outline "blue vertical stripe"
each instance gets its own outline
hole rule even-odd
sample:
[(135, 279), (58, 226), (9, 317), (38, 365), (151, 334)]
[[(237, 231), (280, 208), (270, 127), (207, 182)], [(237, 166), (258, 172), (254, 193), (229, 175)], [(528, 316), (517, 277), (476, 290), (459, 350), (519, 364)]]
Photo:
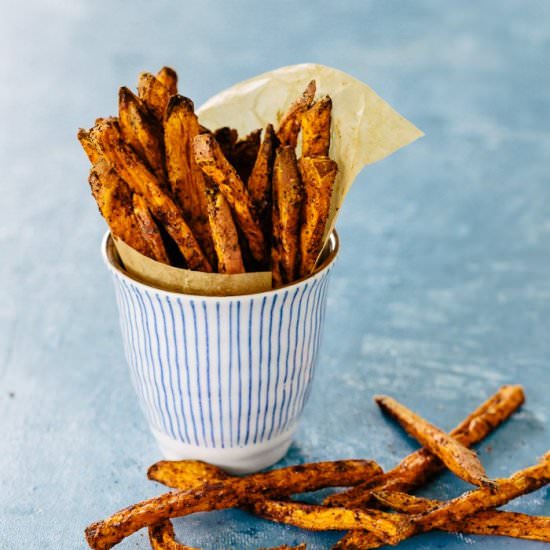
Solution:
[(262, 400), (261, 401), (262, 393), (262, 383), (264, 371), (265, 370), (263, 360), (263, 329), (265, 308), (267, 300), (266, 295), (262, 299), (260, 317), (259, 340), (259, 350), (258, 373), (258, 388), (257, 392), (258, 398), (255, 427), (253, 442), (256, 443), (259, 441), (259, 432), (260, 416)]
[(210, 430), (210, 434), (211, 446), (215, 448), (214, 425), (212, 406), (212, 398), (213, 398), (211, 386), (210, 368), (210, 342), (209, 344), (210, 333), (208, 321), (207, 307), (205, 302), (203, 302), (204, 327), (205, 331), (206, 347), (206, 367), (207, 389), (207, 396)]
[(201, 445), (206, 446), (207, 445), (206, 438), (206, 428), (204, 418), (204, 410), (203, 412), (204, 401), (202, 392), (201, 375), (201, 370), (198, 340), (198, 327), (195, 303), (192, 299), (190, 302), (192, 312), (194, 332), (194, 344), (196, 364), (196, 379), (198, 396), (197, 396), (200, 415), (200, 428), (202, 436)]
[(221, 332), (220, 317), (220, 303), (216, 302), (216, 326), (217, 338), (216, 342), (217, 346), (218, 367), (218, 394), (219, 416), (219, 428), (221, 444), (221, 448), (225, 448), (224, 432), (225, 432), (224, 426), (223, 413), (222, 388), (221, 352), (220, 337)]
[(151, 332), (149, 320), (143, 298), (135, 288), (131, 288), (135, 297), (140, 311), (141, 327), (140, 331), (144, 339), (144, 348), (146, 360), (144, 364), (144, 369), (147, 373), (149, 378), (152, 382), (151, 388), (153, 393), (157, 415), (160, 420), (160, 424), (159, 428), (165, 432), (169, 431), (167, 429), (166, 419), (162, 413), (160, 398), (160, 392), (157, 379), (155, 374), (155, 370), (151, 340)]
[(152, 411), (152, 404), (149, 400), (147, 388), (143, 375), (140, 362), (140, 347), (138, 344), (137, 330), (135, 328), (135, 309), (131, 303), (130, 291), (123, 280), (120, 280), (120, 288), (123, 292), (127, 319), (129, 324), (127, 326), (130, 337), (129, 343), (132, 351), (131, 356), (131, 369), (135, 372), (138, 383), (137, 391), (143, 408), (146, 412), (146, 417), (149, 424), (154, 425), (154, 421)]
[(309, 396), (313, 373), (313, 366), (317, 360), (318, 352), (318, 348), (320, 329), (320, 318), (321, 312), (324, 308), (322, 306), (325, 287), (323, 280), (320, 285), (319, 297), (317, 299), (317, 305), (315, 310), (314, 323), (314, 330), (312, 346), (313, 353), (305, 377), (305, 382), (303, 392), (300, 403), (299, 411), (303, 410)]
[(130, 373), (133, 386), (139, 397), (139, 404), (149, 424), (149, 411), (145, 404), (142, 394), (142, 390), (141, 383), (133, 355), (134, 351), (131, 343), (133, 337), (130, 330), (130, 321), (128, 313), (128, 305), (122, 284), (116, 286), (117, 303), (119, 310), (119, 319), (124, 342), (125, 357), (130, 366)]
[[(158, 322), (156, 313), (150, 294), (148, 291), (145, 295), (149, 303), (151, 312), (153, 317), (153, 323), (156, 345), (156, 356), (152, 362), (150, 368), (158, 372), (159, 376), (158, 376), (160, 385), (159, 388), (159, 401), (162, 409), (162, 404), (164, 404), (164, 411), (162, 414), (164, 418), (168, 420), (168, 424), (169, 434), (174, 438), (176, 438), (172, 417), (168, 408), (168, 398), (166, 388), (164, 362), (162, 357), (158, 326)], [(147, 318), (151, 318), (149, 314)], [(151, 344), (151, 352), (153, 348)]]
[[(282, 382), (282, 397), (279, 409), (279, 416), (277, 426), (278, 431), (281, 431), (283, 420), (283, 414), (285, 409), (287, 394), (288, 377), (292, 335), (293, 329), (293, 322), (294, 304), (297, 296), (300, 290), (298, 287), (295, 291), (291, 301), (289, 319), (286, 335), (286, 340), (287, 344), (284, 375)], [(296, 341), (294, 344), (294, 349), (296, 349)]]
[(267, 361), (266, 365), (267, 369), (266, 390), (266, 396), (264, 412), (263, 416), (262, 429), (260, 437), (260, 441), (264, 440), (267, 421), (269, 414), (270, 393), (271, 373), (271, 365), (273, 356), (272, 353), (272, 339), (273, 317), (275, 305), (277, 301), (278, 295), (276, 294), (272, 297), (272, 301), (269, 318), (268, 341), (268, 346)]
[(233, 421), (234, 421), (232, 409), (232, 403), (233, 399), (232, 392), (232, 379), (233, 375), (232, 362), (232, 340), (233, 336), (232, 331), (232, 307), (233, 303), (231, 301), (229, 304), (229, 356), (227, 372), (228, 372), (228, 382), (229, 420), (229, 432), (230, 446), (233, 447), (234, 446), (233, 433)]
[(312, 289), (312, 302), (308, 317), (305, 321), (306, 323), (306, 332), (304, 344), (306, 350), (306, 356), (300, 367), (299, 382), (298, 388), (296, 394), (293, 414), (298, 417), (302, 412), (301, 406), (302, 398), (305, 387), (307, 383), (307, 372), (312, 359), (312, 337), (314, 330), (314, 320), (318, 298), (321, 286), (321, 281), (317, 279), (315, 289)]
[(252, 413), (252, 404), (253, 382), (252, 342), (253, 318), (253, 309), (254, 301), (251, 299), (249, 303), (248, 332), (248, 393), (247, 395), (248, 409), (246, 417), (246, 428), (245, 432), (244, 445), (248, 445), (250, 434), (250, 424)]
[(242, 409), (242, 373), (241, 350), (240, 342), (241, 336), (241, 326), (240, 319), (241, 301), (236, 302), (237, 309), (236, 313), (237, 317), (236, 325), (238, 328), (236, 336), (237, 341), (236, 344), (237, 348), (236, 352), (237, 352), (238, 383), (237, 402), (238, 402), (237, 409), (237, 444), (241, 446), (241, 431)]
[(143, 317), (143, 311), (141, 306), (135, 289), (131, 287), (127, 287), (130, 295), (133, 311), (133, 316), (135, 323), (135, 329), (139, 347), (140, 370), (144, 381), (144, 388), (148, 393), (148, 398), (150, 410), (154, 417), (153, 424), (158, 430), (162, 429), (163, 424), (159, 409), (155, 404), (156, 397), (155, 392), (155, 382), (148, 367), (148, 340)]
[(313, 366), (317, 358), (320, 329), (320, 319), (323, 303), (322, 301), (325, 289), (324, 280), (321, 280), (319, 292), (315, 314), (315, 328), (311, 345), (312, 351), (312, 356), (308, 368), (303, 393), (300, 411), (304, 408), (310, 387), (313, 373)]
[(285, 291), (283, 299), (279, 309), (279, 319), (277, 343), (276, 366), (276, 373), (275, 378), (276, 384), (273, 394), (274, 399), (271, 418), (271, 426), (267, 438), (271, 439), (275, 425), (275, 417), (279, 407), (278, 400), (278, 389), (280, 386), (280, 368), (282, 341), (282, 327), (284, 315), (284, 309), (288, 296), (288, 291)]
[(178, 364), (176, 360), (172, 361), (171, 358), (171, 347), (168, 340), (168, 334), (172, 332), (168, 327), (165, 311), (160, 297), (157, 293), (155, 296), (161, 313), (163, 324), (164, 343), (166, 352), (166, 358), (165, 367), (168, 374), (168, 383), (165, 390), (166, 394), (170, 393), (170, 407), (173, 412), (171, 413), (174, 419), (173, 422), (177, 429), (177, 439), (184, 442), (184, 439), (181, 427), (181, 420), (178, 414), (177, 403), (173, 381), (173, 367)]
[(198, 432), (194, 408), (194, 403), (193, 394), (191, 390), (190, 371), (190, 366), (188, 350), (188, 344), (186, 324), (186, 318), (181, 301), (178, 301), (182, 325), (182, 332), (184, 345), (183, 346), (184, 352), (185, 366), (186, 380), (187, 398), (189, 406), (193, 431), (193, 436), (196, 446), (199, 446)]
[(177, 398), (174, 398), (174, 404), (175, 406), (179, 405), (179, 410), (185, 435), (182, 439), (185, 443), (190, 444), (191, 442), (187, 425), (188, 424), (184, 410), (184, 403), (185, 399), (182, 388), (181, 377), (181, 367), (179, 357), (179, 353), (176, 334), (176, 325), (173, 307), (169, 298), (167, 296), (166, 300), (169, 310), (171, 322), (174, 355), (176, 371), (177, 393), (176, 392)]
[(306, 301), (306, 308), (302, 328), (302, 336), (300, 344), (300, 361), (297, 367), (296, 381), (295, 382), (293, 392), (293, 398), (291, 418), (293, 423), (296, 417), (298, 397), (299, 396), (302, 384), (303, 372), (307, 354), (308, 354), (306, 343), (307, 343), (307, 326), (310, 319), (311, 313), (310, 307), (312, 298), (318, 285), (318, 280), (314, 280), (308, 292), (308, 295)]

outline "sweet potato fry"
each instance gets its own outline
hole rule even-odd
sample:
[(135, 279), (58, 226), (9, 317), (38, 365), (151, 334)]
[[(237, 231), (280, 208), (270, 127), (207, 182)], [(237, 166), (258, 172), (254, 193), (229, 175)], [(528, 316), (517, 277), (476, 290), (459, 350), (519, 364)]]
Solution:
[(231, 477), (218, 467), (201, 461), (185, 460), (180, 461), (160, 461), (150, 466), (147, 472), (148, 479), (156, 481), (163, 484), (167, 487), (188, 490), (207, 482), (220, 481)]
[(269, 123), (264, 131), (264, 136), (247, 183), (248, 190), (251, 196), (259, 218), (266, 234), (271, 226), (270, 212), (271, 208), (271, 180), (276, 143), (277, 140), (275, 135), (273, 126)]
[(170, 98), (170, 94), (168, 90), (157, 77), (150, 73), (144, 72), (139, 75), (138, 82), (138, 96), (145, 104), (153, 114), (159, 121), (163, 120), (164, 114)]
[(206, 186), (203, 173), (196, 163), (193, 154), (193, 138), (200, 133), (198, 120), (194, 110), (193, 102), (189, 99), (179, 95), (173, 95), (169, 102), (164, 123), (164, 137), (166, 156), (166, 166), (170, 188), (186, 219), (209, 261), (213, 264), (214, 258), (214, 251), (211, 230), (208, 219), (206, 193)]
[(143, 159), (159, 181), (159, 183), (164, 183), (165, 178), (164, 161), (164, 150), (162, 126), (156, 118), (152, 116), (141, 100), (126, 87), (121, 87), (119, 91), (119, 122), (123, 140)]
[(237, 230), (234, 223), (229, 205), (224, 197), (217, 187), (213, 186), (208, 186), (206, 191), (208, 216), (215, 250), (217, 258), (217, 269), (219, 273), (226, 273), (231, 274), (244, 273), (245, 269), (239, 242)]
[[(538, 516), (531, 516), (526, 514), (495, 510), (487, 510), (457, 521), (453, 521), (443, 526), (443, 530), (451, 532), (461, 532), (469, 534), (508, 536), (518, 538), (550, 542), (550, 517)], [(397, 491), (376, 491), (372, 494), (380, 503), (399, 512), (414, 514), (426, 513), (445, 504), (440, 501), (418, 497)]]
[[(397, 533), (397, 527), (400, 523), (407, 520), (397, 515), (392, 515), (374, 510), (367, 511), (306, 505), (298, 502), (284, 502), (266, 499), (262, 496), (249, 501), (247, 507), (252, 510), (255, 514), (272, 521), (289, 524), (306, 529), (313, 530), (368, 529), (382, 534), (385, 540), (391, 540), (391, 535)], [(170, 487), (189, 490), (197, 485), (199, 479), (210, 481), (227, 479), (229, 476), (216, 467), (199, 462), (189, 461), (172, 462), (162, 461), (149, 468), (148, 477), (161, 482)]]
[(178, 78), (177, 74), (175, 70), (166, 66), (161, 68), (156, 75), (156, 77), (164, 86), (167, 90), (170, 96), (175, 95), (179, 92), (177, 86), (178, 82)]
[(399, 538), (400, 534), (404, 529), (408, 529), (409, 520), (406, 515), (388, 513), (375, 510), (368, 510), (337, 508), (332, 508), (295, 502), (286, 502), (271, 500), (256, 500), (253, 505), (254, 513), (269, 520), (292, 525), (310, 530), (329, 530), (360, 529), (369, 530), (390, 544)]
[(160, 231), (150, 213), (145, 199), (141, 195), (134, 193), (132, 199), (134, 212), (141, 234), (151, 250), (151, 257), (158, 261), (169, 265), (170, 263), (162, 238)]
[(132, 200), (132, 192), (128, 186), (103, 159), (94, 164), (90, 172), (89, 183), (94, 197), (98, 205), (100, 212), (107, 222), (112, 234), (119, 238), (142, 254), (154, 258), (152, 251), (140, 232), (137, 220), (134, 214)]
[(204, 174), (219, 188), (235, 214), (236, 220), (246, 239), (251, 253), (255, 260), (261, 264), (265, 263), (265, 240), (250, 196), (238, 174), (223, 155), (221, 150), (213, 135), (209, 134), (200, 134), (194, 138), (194, 156), (197, 163), (201, 168)]
[(439, 528), (446, 531), (480, 535), (503, 536), (531, 540), (550, 542), (550, 517), (544, 516), (532, 516), (521, 513), (502, 511), (485, 511), (452, 523)]
[(152, 214), (164, 227), (168, 233), (176, 243), (186, 261), (188, 267), (192, 269), (210, 272), (211, 266), (181, 214), (179, 209), (169, 196), (164, 193), (155, 177), (140, 160), (134, 151), (122, 141), (119, 127), (116, 119), (111, 118), (100, 121), (91, 131), (92, 140), (96, 143), (107, 160), (121, 177), (126, 181), (133, 191), (144, 197)]
[(277, 136), (282, 146), (287, 146), (296, 147), (301, 125), (302, 116), (308, 108), (312, 105), (316, 90), (316, 84), (313, 79), (307, 86), (301, 97), (292, 104), (280, 120), (279, 127), (277, 131)]
[(301, 277), (306, 276), (313, 272), (318, 258), (322, 250), (323, 244), (323, 238), (329, 214), (332, 191), (337, 172), (337, 164), (331, 158), (318, 156), (320, 157), (302, 157), (299, 164), (304, 189), (303, 220), (300, 230), (300, 260), (299, 273)]
[[(441, 471), (444, 467), (443, 463), (429, 451), (423, 448), (416, 451), (404, 458), (396, 467), (379, 477), (344, 492), (326, 497), (324, 504), (328, 505), (352, 507), (359, 507), (367, 505), (371, 498), (371, 492), (376, 489), (408, 491), (419, 487), (427, 482), (432, 476)], [(492, 396), (482, 404), (449, 433), (467, 447), (480, 441), (507, 419), (523, 404), (525, 397), (522, 387), (517, 385), (508, 385), (502, 387)]]
[(282, 246), (281, 241), (281, 231), (277, 197), (273, 194), (272, 201), (272, 229), (271, 252), (271, 261), (272, 283), (273, 288), (278, 288), (283, 285), (283, 278), (281, 268), (281, 255), (280, 251)]
[(296, 279), (299, 238), (300, 219), (303, 197), (303, 191), (301, 179), (298, 170), (294, 148), (286, 146), (277, 148), (272, 178), (273, 193), (274, 222), (278, 222), (278, 228), (274, 229), (280, 241), (278, 251), (283, 282), (288, 283)]
[(84, 129), (79, 129), (77, 136), (80, 143), (82, 147), (89, 159), (92, 165), (94, 165), (102, 159), (101, 153), (97, 147), (93, 142), (88, 131)]
[(176, 540), (174, 529), (170, 520), (164, 520), (148, 528), (149, 539), (152, 550), (201, 550), (196, 548), (185, 545)]
[[(470, 517), (477, 514), (503, 505), (520, 496), (536, 490), (550, 482), (550, 454), (548, 452), (538, 464), (519, 471), (508, 478), (495, 480), (495, 485), (476, 489), (451, 500), (444, 502), (433, 510), (409, 516), (413, 522), (413, 531), (405, 530), (395, 543), (405, 539), (412, 535), (436, 529), (444, 529), (447, 525), (464, 520), (470, 521)], [(374, 546), (375, 540), (368, 534), (362, 531), (351, 531), (334, 548), (338, 549), (361, 550), (368, 548), (376, 548), (382, 545)], [(547, 530), (543, 526), (542, 536), (548, 536)]]
[(475, 453), (453, 437), (424, 419), (400, 403), (388, 396), (376, 396), (375, 401), (382, 410), (398, 422), (409, 435), (413, 437), (423, 446), (439, 457), (442, 462), (454, 473), (463, 480), (479, 486), (491, 484), (480, 461)]
[(302, 140), (302, 157), (314, 157), (318, 156), (327, 157), (329, 153), (330, 141), (330, 129), (331, 119), (332, 101), (329, 96), (325, 96), (316, 102), (303, 114), (301, 122)]
[(450, 521), (457, 521), (478, 512), (501, 506), (513, 499), (525, 494), (536, 490), (550, 482), (550, 451), (537, 464), (519, 471), (508, 478), (495, 480), (494, 486), (484, 487), (472, 491), (444, 503), (430, 512), (413, 516), (417, 526), (424, 530), (429, 529), (440, 528)]
[(105, 520), (90, 525), (86, 530), (86, 536), (89, 546), (96, 550), (107, 550), (131, 534), (144, 527), (152, 525), (168, 518), (192, 514), (198, 512), (229, 508), (244, 504), (256, 496), (286, 496), (296, 493), (316, 490), (323, 487), (352, 485), (367, 477), (380, 472), (380, 467), (371, 461), (336, 461), (283, 468), (242, 478), (234, 478), (204, 485), (188, 491), (175, 491), (155, 497), (124, 509)]

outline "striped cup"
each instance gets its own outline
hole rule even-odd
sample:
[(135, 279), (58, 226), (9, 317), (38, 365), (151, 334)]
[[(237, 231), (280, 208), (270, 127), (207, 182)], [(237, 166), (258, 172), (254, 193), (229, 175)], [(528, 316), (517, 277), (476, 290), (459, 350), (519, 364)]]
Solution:
[(164, 456), (168, 459), (195, 459), (213, 463), (233, 473), (246, 473), (264, 468), (278, 461), (287, 451), (309, 393), (318, 354), (325, 311), (328, 277), (338, 251), (338, 240), (335, 233), (331, 234), (329, 252), (317, 271), (311, 276), (279, 289), (250, 295), (221, 297), (189, 295), (161, 290), (137, 281), (124, 271), (108, 232), (102, 243), (103, 259), (113, 275), (125, 352), (134, 386), (143, 412)]

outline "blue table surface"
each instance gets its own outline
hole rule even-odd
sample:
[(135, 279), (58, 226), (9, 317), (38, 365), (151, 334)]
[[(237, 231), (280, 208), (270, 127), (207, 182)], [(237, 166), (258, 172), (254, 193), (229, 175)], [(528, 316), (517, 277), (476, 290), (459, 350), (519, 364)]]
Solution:
[[(84, 549), (83, 529), (89, 523), (163, 489), (145, 478), (146, 467), (160, 458), (137, 405), (124, 360), (112, 285), (98, 252), (105, 226), (87, 189), (87, 163), (75, 139), (76, 129), (116, 110), (117, 87), (135, 84), (137, 73), (170, 64), (180, 72), (181, 90), (198, 104), (230, 84), (277, 66), (309, 61), (331, 65), (358, 76), (426, 132), (426, 138), (361, 173), (347, 199), (338, 224), (343, 248), (331, 282), (324, 340), (314, 387), (294, 444), (282, 464), (351, 457), (372, 457), (387, 469), (418, 446), (378, 411), (371, 398), (376, 393), (391, 394), (444, 428), (449, 429), (503, 383), (522, 383), (528, 396), (525, 407), (477, 448), (490, 476), (504, 476), (533, 462), (550, 447), (548, 426), (550, 373), (550, 3), (529, 0), (461, 2), (357, 0), (346, 2), (220, 2), (29, 0), (25, 3), (3, 2), (0, 20), (0, 121), (0, 289), (0, 549)], [(341, 533), (311, 533), (258, 520), (240, 511), (225, 511), (176, 520), (176, 531), (183, 541), (206, 549), (249, 548), (305, 541), (310, 549), (328, 549)], [(543, 548), (543, 543), (432, 533), (402, 543), (401, 548)], [(420, 493), (449, 499), (468, 487), (447, 472)], [(550, 507), (547, 489), (512, 502), (507, 508), (548, 516)], [(120, 549), (149, 548), (142, 531), (120, 544)]]

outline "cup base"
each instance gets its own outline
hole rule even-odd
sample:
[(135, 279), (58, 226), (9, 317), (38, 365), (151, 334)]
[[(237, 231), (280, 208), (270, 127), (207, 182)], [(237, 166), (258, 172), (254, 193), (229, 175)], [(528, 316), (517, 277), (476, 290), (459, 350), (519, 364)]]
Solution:
[(186, 444), (180, 441), (171, 438), (155, 429), (151, 429), (163, 456), (168, 460), (200, 460), (215, 465), (232, 474), (246, 474), (258, 471), (274, 464), (285, 456), (290, 446), (296, 426), (268, 441), (243, 447), (223, 448), (209, 448)]

